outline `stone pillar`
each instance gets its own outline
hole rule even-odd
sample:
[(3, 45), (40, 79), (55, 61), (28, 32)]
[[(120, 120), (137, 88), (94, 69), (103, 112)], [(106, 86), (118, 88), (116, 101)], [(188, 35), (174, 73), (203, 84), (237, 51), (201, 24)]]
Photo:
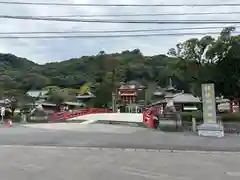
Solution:
[(196, 118), (192, 117), (192, 130), (193, 132), (197, 132), (196, 122)]
[(202, 97), (203, 113), (203, 117), (204, 123), (198, 127), (198, 132), (199, 136), (206, 136), (223, 137), (224, 135), (224, 130), (223, 126), (218, 124), (217, 122), (216, 109), (216, 100), (215, 95), (214, 84), (202, 84)]
[(230, 113), (233, 113), (233, 101), (230, 101), (229, 105), (229, 109)]
[(115, 114), (116, 110), (116, 94), (114, 93), (112, 93), (112, 110)]
[(27, 119), (26, 114), (22, 113), (21, 117), (21, 121), (24, 125), (25, 124), (27, 123)]

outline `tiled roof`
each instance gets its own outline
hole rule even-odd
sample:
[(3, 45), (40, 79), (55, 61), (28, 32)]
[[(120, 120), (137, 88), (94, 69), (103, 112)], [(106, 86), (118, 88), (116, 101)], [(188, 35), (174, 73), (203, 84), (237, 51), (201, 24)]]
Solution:
[[(177, 103), (201, 103), (201, 102), (200, 98), (196, 97), (191, 94), (183, 93), (177, 93), (179, 94), (175, 94), (168, 97), (173, 97), (173, 101)], [(166, 99), (161, 99), (163, 100), (156, 101), (152, 103), (152, 105), (162, 103), (166, 103)]]
[(120, 85), (122, 86), (118, 89), (135, 89), (137, 87), (135, 85), (131, 85), (125, 84), (127, 85)]
[(135, 85), (136, 88), (140, 88), (144, 86), (139, 82), (134, 80), (133, 80), (128, 82), (125, 84), (130, 85)]
[(39, 90), (31, 90), (27, 92), (27, 95), (33, 97), (37, 97), (46, 95), (48, 92), (49, 91), (44, 90), (46, 91), (42, 90), (37, 91)]
[(65, 102), (64, 104), (68, 105), (79, 106), (85, 106), (85, 104), (80, 102)]
[(174, 101), (174, 102), (189, 103), (199, 103), (201, 102), (200, 98), (196, 97), (191, 94), (184, 93), (180, 93), (176, 95), (175, 95), (173, 99)]
[(92, 93), (88, 91), (88, 92), (83, 94), (79, 94), (75, 97), (78, 98), (80, 99), (81, 97), (82, 99), (87, 98), (91, 98), (95, 97)]
[(3, 99), (5, 100), (0, 100), (0, 104), (4, 104), (12, 102), (8, 99)]

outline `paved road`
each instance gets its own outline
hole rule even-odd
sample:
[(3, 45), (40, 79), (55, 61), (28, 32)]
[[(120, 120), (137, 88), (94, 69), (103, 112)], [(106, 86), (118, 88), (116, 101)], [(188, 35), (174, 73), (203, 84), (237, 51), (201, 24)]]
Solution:
[[(136, 127), (132, 127), (108, 125), (90, 125), (82, 127), (61, 130), (58, 128), (52, 130), (44, 128), (27, 128), (17, 125), (12, 128), (0, 128), (0, 173), (1, 179), (14, 180), (64, 180), (68, 179), (75, 180), (100, 180), (113, 179), (117, 180), (121, 179), (142, 180), (200, 180), (204, 179), (219, 180), (240, 180), (240, 152), (231, 152), (234, 151), (240, 151), (240, 137), (234, 137), (228, 136), (222, 139), (208, 138), (204, 138), (198, 137), (192, 134), (170, 133), (165, 133)], [(199, 151), (195, 152), (163, 150), (163, 149), (198, 150), (213, 150), (214, 152)], [(136, 148), (134, 149), (123, 149), (125, 148)]]
[(75, 180), (104, 180), (109, 179), (120, 180), (124, 179), (139, 180), (201, 180), (205, 179), (218, 180), (240, 180), (240, 153), (232, 152), (228, 153), (220, 152), (211, 153), (191, 152), (164, 152), (139, 150), (135, 151), (128, 151), (113, 149), (104, 149), (70, 148), (58, 147), (54, 148), (42, 147), (0, 147), (0, 171), (1, 179), (14, 180), (64, 180), (68, 179)]
[(62, 130), (57, 129), (53, 130), (48, 129), (28, 128), (21, 127), (9, 128), (1, 128), (0, 133), (0, 145), (27, 145), (50, 146), (96, 147), (121, 148), (136, 148), (159, 149), (167, 149), (190, 150), (200, 150), (223, 151), (240, 151), (240, 136), (230, 136), (220, 139), (199, 137), (195, 135), (187, 133), (165, 133), (137, 127), (129, 127), (123, 126), (121, 127), (113, 125), (95, 125), (88, 125), (81, 128), (77, 128), (70, 130), (66, 129)]

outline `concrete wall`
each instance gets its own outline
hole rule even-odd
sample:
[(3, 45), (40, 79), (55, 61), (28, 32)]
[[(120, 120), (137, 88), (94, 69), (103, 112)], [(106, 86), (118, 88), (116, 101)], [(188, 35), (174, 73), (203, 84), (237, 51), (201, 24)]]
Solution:
[(100, 113), (96, 114), (91, 114), (75, 117), (67, 120), (70, 121), (86, 120), (91, 121), (114, 121), (121, 122), (138, 123), (143, 122), (143, 117), (142, 113)]

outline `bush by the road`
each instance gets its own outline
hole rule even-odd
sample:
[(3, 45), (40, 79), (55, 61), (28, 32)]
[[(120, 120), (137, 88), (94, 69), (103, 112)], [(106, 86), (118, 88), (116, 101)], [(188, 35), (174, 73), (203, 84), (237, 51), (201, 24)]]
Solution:
[(221, 115), (223, 123), (224, 122), (240, 122), (240, 113), (238, 112), (236, 113), (225, 113)]
[[(44, 118), (45, 117), (38, 119), (40, 118), (32, 119), (28, 117), (27, 120), (27, 122), (32, 123), (48, 123), (49, 120)], [(17, 114), (12, 117), (7, 117), (3, 119), (6, 121), (10, 118), (11, 119), (13, 123), (20, 123), (21, 121), (21, 115), (19, 114)]]
[(196, 111), (192, 112), (181, 112), (181, 117), (182, 121), (191, 122), (192, 122), (192, 118), (195, 118), (197, 122), (202, 122), (203, 116), (202, 112)]
[[(192, 118), (195, 118), (197, 122), (202, 122), (203, 120), (203, 116), (202, 112), (197, 111), (195, 112), (181, 112), (181, 116), (183, 121), (190, 122), (192, 121)], [(217, 118), (219, 118), (224, 122), (240, 122), (240, 113), (238, 112), (236, 113), (225, 113), (217, 114)]]

